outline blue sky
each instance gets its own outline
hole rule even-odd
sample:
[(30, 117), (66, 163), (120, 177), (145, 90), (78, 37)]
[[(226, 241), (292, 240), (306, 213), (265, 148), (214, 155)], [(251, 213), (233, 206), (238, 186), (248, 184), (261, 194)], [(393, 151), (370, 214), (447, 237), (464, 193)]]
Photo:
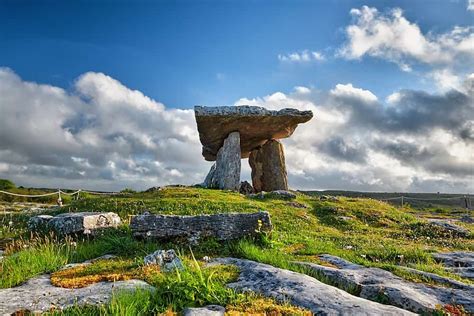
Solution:
[[(126, 187), (145, 189), (151, 186), (178, 183), (189, 184), (202, 182), (211, 165), (202, 158), (193, 110), (193, 105), (254, 105), (276, 110), (287, 107), (313, 111), (315, 116), (311, 121), (298, 127), (293, 136), (282, 141), (285, 146), (290, 187), (297, 189), (346, 189), (350, 190), (473, 193), (474, 187), (474, 0), (404, 1), (119, 1), (0, 1), (0, 178), (9, 178), (21, 185), (116, 190)], [(249, 180), (249, 166), (244, 160), (242, 179)]]
[[(345, 41), (344, 29), (351, 21), (350, 10), (364, 5), (376, 7), (381, 12), (397, 7), (402, 8), (407, 19), (418, 24), (422, 31), (444, 33), (455, 25), (472, 25), (473, 13), (466, 10), (466, 1), (218, 1), (138, 1), (134, 2), (114, 1), (0, 1), (0, 61), (2, 65), (10, 67), (24, 79), (54, 85), (68, 89), (79, 75), (88, 71), (103, 72), (119, 80), (126, 85), (162, 102), (171, 107), (189, 108), (196, 104), (213, 105), (230, 104), (240, 97), (254, 97), (278, 91), (289, 91), (295, 86), (311, 86), (321, 89), (328, 89), (341, 82), (349, 82), (370, 90), (382, 98), (401, 88), (432, 89), (431, 83), (422, 81), (416, 72), (404, 73), (394, 64), (375, 59), (350, 60), (334, 57), (335, 52)], [(298, 65), (282, 63), (276, 56), (304, 49), (321, 52), (328, 56), (326, 62)]]

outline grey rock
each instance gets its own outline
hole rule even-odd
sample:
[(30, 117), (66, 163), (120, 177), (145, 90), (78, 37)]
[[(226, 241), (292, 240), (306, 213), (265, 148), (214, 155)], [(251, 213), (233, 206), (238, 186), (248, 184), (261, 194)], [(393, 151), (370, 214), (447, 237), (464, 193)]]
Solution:
[(337, 268), (319, 265), (312, 263), (302, 262), (296, 263), (309, 268), (316, 273), (325, 277), (333, 284), (344, 289), (350, 288), (355, 289), (359, 292), (360, 297), (372, 300), (379, 300), (382, 296), (387, 303), (417, 313), (430, 313), (435, 311), (437, 305), (443, 305), (455, 303), (463, 306), (470, 313), (474, 312), (474, 288), (468, 285), (460, 288), (449, 288), (410, 282), (403, 279), (385, 270), (377, 268), (369, 268), (352, 263), (338, 257), (327, 255), (320, 255), (321, 259), (336, 266)]
[(393, 306), (385, 305), (354, 296), (344, 291), (332, 286), (323, 283), (307, 275), (283, 269), (276, 268), (269, 265), (243, 259), (225, 258), (219, 258), (214, 261), (214, 264), (229, 264), (236, 265), (240, 270), (240, 275), (236, 282), (228, 284), (228, 286), (239, 291), (253, 291), (267, 297), (271, 297), (281, 302), (288, 302), (296, 306), (305, 308), (317, 315), (414, 315), (413, 313)]
[(455, 252), (443, 253), (432, 254), (436, 261), (442, 262), (445, 267), (452, 272), (457, 274), (462, 277), (469, 279), (474, 280), (474, 252), (462, 251)]
[(296, 194), (286, 190), (276, 190), (268, 193), (268, 196), (271, 197), (283, 199), (292, 199), (296, 198)]
[(248, 195), (253, 193), (254, 191), (254, 190), (251, 184), (247, 181), (242, 181), (240, 185), (239, 192), (244, 195)]
[(206, 160), (211, 161), (216, 160), (218, 150), (221, 148), (225, 138), (232, 132), (238, 131), (240, 134), (240, 145), (242, 158), (249, 158), (250, 151), (260, 146), (270, 139), (278, 139), (288, 137), (292, 135), (298, 124), (309, 121), (313, 116), (312, 111), (301, 111), (294, 109), (283, 109), (279, 111), (274, 111), (268, 110), (262, 107), (252, 106), (229, 106), (211, 107), (197, 106), (194, 108), (197, 125), (202, 146), (202, 153)]
[(48, 229), (48, 227), (49, 221), (54, 217), (50, 215), (38, 215), (36, 216), (30, 217), (27, 224), (29, 230), (32, 231), (44, 231)]
[(0, 250), (0, 261), (4, 260), (3, 259), (3, 255), (4, 251), (2, 250)]
[(269, 212), (256, 212), (254, 213), (231, 213), (207, 215), (186, 216), (172, 215), (159, 215), (153, 214), (132, 216), (130, 225), (133, 235), (140, 238), (148, 238), (162, 240), (170, 240), (183, 239), (196, 244), (202, 238), (213, 237), (219, 240), (229, 240), (236, 239), (257, 234), (256, 230), (267, 231), (271, 231), (272, 227)]
[(182, 262), (173, 249), (167, 250), (158, 250), (148, 255), (144, 259), (144, 264), (149, 265), (154, 264), (159, 266), (161, 271), (168, 272), (178, 270), (183, 270), (184, 268)]
[(297, 202), (291, 201), (293, 202), (289, 202), (285, 204), (291, 207), (304, 209), (308, 208), (308, 206), (304, 204)]
[(184, 316), (221, 316), (225, 315), (225, 308), (221, 306), (217, 305), (208, 305), (208, 306), (196, 308), (186, 308), (183, 313)]
[(223, 146), (218, 150), (217, 157), (215, 164), (211, 168), (204, 182), (204, 185), (209, 188), (215, 188), (227, 190), (238, 190), (240, 185), (241, 160), (240, 151), (240, 136), (238, 132), (231, 132), (224, 141)]
[(327, 201), (336, 202), (340, 200), (338, 198), (334, 196), (323, 195), (319, 197), (320, 201)]
[(65, 213), (52, 217), (45, 215), (41, 215), (30, 218), (28, 225), (32, 231), (38, 231), (51, 230), (60, 235), (81, 234), (89, 234), (93, 235), (102, 230), (108, 228), (116, 228), (121, 222), (120, 216), (112, 212), (80, 212), (78, 213)]
[(462, 222), (472, 224), (474, 223), (474, 218), (472, 216), (468, 215), (464, 215), (458, 219)]
[(34, 278), (17, 287), (5, 289), (0, 289), (0, 315), (10, 315), (20, 310), (27, 310), (33, 313), (39, 313), (48, 311), (54, 308), (59, 310), (76, 305), (98, 305), (106, 303), (111, 299), (113, 292), (122, 291), (131, 291), (139, 289), (148, 290), (152, 291), (154, 288), (147, 283), (139, 280), (132, 280), (112, 282), (102, 282), (93, 284), (84, 288), (72, 289), (57, 287), (53, 286), (50, 281), (50, 276), (45, 274)]
[(288, 200), (296, 198), (296, 194), (292, 193), (292, 192), (284, 190), (276, 190), (274, 191), (268, 192), (262, 191), (258, 193), (249, 194), (248, 197), (253, 198), (262, 199), (269, 198), (280, 199), (284, 199)]
[(447, 231), (448, 231), (452, 232), (454, 236), (461, 237), (468, 237), (470, 234), (469, 230), (455, 224), (454, 224), (447, 220), (433, 219), (428, 219), (429, 223), (432, 225), (437, 226)]
[(255, 192), (265, 191), (288, 190), (287, 172), (286, 170), (283, 146), (278, 140), (269, 140), (262, 146), (251, 151), (249, 158), (249, 162), (252, 172), (251, 171), (252, 182)]

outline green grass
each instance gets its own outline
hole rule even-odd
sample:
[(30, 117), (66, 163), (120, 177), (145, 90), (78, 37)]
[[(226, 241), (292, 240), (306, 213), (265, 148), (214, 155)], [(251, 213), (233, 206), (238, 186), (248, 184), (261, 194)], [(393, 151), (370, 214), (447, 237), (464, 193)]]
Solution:
[[(424, 212), (407, 206), (400, 208), (374, 199), (339, 196), (336, 201), (322, 201), (316, 196), (298, 194), (295, 202), (269, 198), (261, 200), (247, 198), (237, 193), (197, 188), (172, 187), (149, 193), (134, 193), (108, 197), (88, 197), (75, 201), (52, 213), (71, 211), (111, 211), (119, 214), (125, 224), (120, 230), (89, 240), (79, 240), (74, 247), (66, 247), (59, 243), (34, 244), (25, 249), (16, 248), (9, 252), (2, 264), (0, 287), (16, 285), (37, 274), (55, 271), (66, 262), (78, 262), (107, 254), (115, 254), (121, 258), (139, 261), (146, 254), (156, 249), (177, 249), (185, 258), (191, 256), (187, 245), (170, 243), (166, 244), (134, 240), (128, 228), (129, 216), (147, 211), (152, 213), (184, 215), (265, 211), (270, 213), (274, 229), (271, 235), (263, 235), (258, 238), (226, 243), (222, 244), (212, 239), (206, 240), (192, 250), (198, 259), (204, 256), (233, 256), (246, 258), (309, 274), (312, 273), (295, 265), (291, 261), (306, 261), (321, 263), (316, 255), (325, 253), (335, 255), (361, 265), (386, 269), (404, 278), (419, 282), (429, 282), (398, 267), (406, 266), (467, 282), (458, 276), (448, 272), (439, 264), (434, 261), (431, 254), (435, 252), (461, 250), (474, 251), (473, 225), (460, 223), (472, 233), (467, 239), (452, 235), (443, 230), (431, 229), (422, 218)], [(138, 314), (137, 310), (150, 308), (162, 311), (171, 306), (177, 311), (194, 300), (201, 304), (212, 301), (230, 304), (234, 294), (226, 291), (223, 282), (216, 281), (216, 288), (211, 291), (205, 288), (199, 271), (190, 270), (182, 274), (152, 281), (157, 286), (160, 300), (167, 304), (153, 302), (145, 306), (129, 307)], [(23, 238), (26, 242), (30, 240), (25, 228), (27, 215), (13, 214), (0, 218), (0, 238)], [(121, 311), (120, 302), (134, 299), (128, 293), (126, 297), (98, 312), (96, 309), (92, 314), (109, 314), (111, 307)], [(199, 297), (193, 296), (187, 292), (202, 293)], [(443, 216), (449, 218), (450, 213), (443, 211)], [(328, 283), (322, 276), (312, 275)], [(353, 293), (357, 289), (345, 289)], [(13, 225), (4, 226), (12, 220)]]

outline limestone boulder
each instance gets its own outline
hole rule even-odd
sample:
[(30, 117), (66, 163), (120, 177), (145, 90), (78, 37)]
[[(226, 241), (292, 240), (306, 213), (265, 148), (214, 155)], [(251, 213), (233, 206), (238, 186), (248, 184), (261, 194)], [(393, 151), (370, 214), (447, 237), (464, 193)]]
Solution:
[(239, 192), (244, 195), (248, 195), (253, 193), (254, 191), (253, 187), (252, 186), (249, 182), (245, 181), (242, 181), (240, 185)]
[(217, 154), (217, 159), (215, 163), (211, 168), (204, 182), (204, 186), (208, 188), (215, 188), (229, 190), (238, 190), (240, 185), (241, 160), (240, 145), (240, 136), (238, 132), (231, 132), (224, 141), (223, 145), (219, 150)]
[(255, 192), (266, 191), (274, 191), (281, 190), (288, 191), (287, 174), (283, 146), (278, 140), (269, 140), (261, 147), (252, 151), (250, 154), (249, 161), (252, 171), (251, 175), (252, 177), (252, 182)]
[(210, 107), (196, 106), (194, 109), (199, 134), (202, 145), (202, 154), (206, 160), (211, 161), (216, 160), (219, 149), (223, 146), (224, 141), (230, 133), (237, 131), (240, 133), (241, 158), (247, 158), (252, 150), (262, 145), (269, 139), (279, 139), (291, 136), (295, 130), (298, 124), (308, 122), (313, 116), (312, 111), (301, 111), (294, 109), (284, 109), (277, 111), (268, 110), (262, 107), (252, 106), (232, 106)]
[(287, 302), (296, 306), (305, 308), (309, 310), (315, 315), (413, 315), (415, 314), (397, 307), (378, 303), (355, 296), (335, 287), (325, 284), (310, 276), (295, 272), (248, 260), (232, 258), (217, 258), (211, 264), (228, 264), (237, 266), (240, 270), (240, 274), (237, 281), (226, 285), (238, 291), (253, 291), (266, 297), (270, 297), (282, 302)]
[[(395, 275), (388, 271), (378, 268), (369, 268), (349, 262), (336, 256), (328, 255), (319, 255), (320, 259), (329, 263), (336, 267), (330, 267), (307, 262), (302, 262), (296, 263), (307, 268), (308, 268), (337, 286), (344, 289), (351, 288), (356, 289), (361, 297), (371, 300), (376, 301), (383, 297), (386, 303), (392, 305), (414, 312), (423, 314), (424, 313), (429, 314), (435, 312), (438, 306), (442, 306), (456, 302), (456, 304), (463, 306), (468, 313), (474, 313), (474, 287), (466, 284), (463, 286), (458, 285), (454, 286), (455, 280), (449, 281), (449, 285), (454, 288), (443, 286), (429, 285), (421, 283), (416, 283), (405, 280)], [(448, 281), (443, 280), (443, 284), (448, 284)]]
[(219, 305), (207, 305), (209, 306), (190, 308), (186, 308), (183, 313), (184, 316), (224, 316), (226, 311), (224, 307)]
[(131, 219), (130, 227), (134, 236), (140, 238), (145, 238), (156, 239), (164, 241), (175, 240), (183, 240), (194, 244), (198, 243), (201, 238), (212, 237), (223, 241), (237, 239), (247, 236), (255, 235), (259, 231), (271, 231), (272, 227), (269, 212), (257, 212), (255, 213), (231, 213), (207, 215), (186, 216), (146, 214), (133, 216)]
[(173, 249), (167, 250), (158, 250), (148, 255), (144, 259), (144, 265), (150, 265), (154, 264), (159, 266), (161, 271), (167, 272), (174, 271), (177, 269), (180, 270), (184, 269), (182, 262)]
[(80, 212), (76, 213), (65, 213), (55, 216), (41, 215), (35, 216), (29, 219), (28, 224), (29, 228), (33, 231), (40, 232), (47, 230), (53, 231), (60, 235), (83, 234), (91, 234), (92, 235), (106, 228), (117, 228), (121, 223), (121, 219), (116, 213), (110, 212)]

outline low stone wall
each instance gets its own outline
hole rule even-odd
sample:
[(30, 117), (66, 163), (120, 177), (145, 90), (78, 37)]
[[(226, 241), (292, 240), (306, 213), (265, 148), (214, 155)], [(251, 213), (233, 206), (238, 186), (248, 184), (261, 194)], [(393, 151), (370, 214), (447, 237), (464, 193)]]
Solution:
[(249, 236), (255, 235), (262, 231), (271, 231), (272, 227), (269, 212), (257, 212), (255, 213), (233, 213), (209, 215), (186, 216), (172, 215), (154, 215), (150, 214), (138, 215), (132, 217), (130, 225), (132, 232), (135, 237), (163, 240), (184, 239), (194, 243), (203, 238), (212, 237), (218, 240), (231, 240)]

